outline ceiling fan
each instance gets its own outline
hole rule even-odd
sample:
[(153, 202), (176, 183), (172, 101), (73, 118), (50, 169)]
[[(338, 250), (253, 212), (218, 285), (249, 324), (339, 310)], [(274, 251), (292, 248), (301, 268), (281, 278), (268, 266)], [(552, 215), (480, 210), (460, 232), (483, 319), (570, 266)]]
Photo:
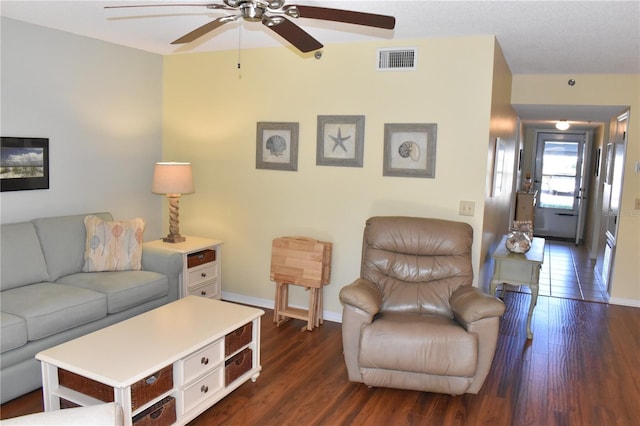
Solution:
[(164, 3), (156, 4), (116, 6), (106, 6), (107, 9), (116, 8), (150, 7), (163, 6), (186, 6), (205, 7), (209, 9), (237, 11), (236, 14), (220, 17), (194, 30), (172, 42), (171, 44), (183, 44), (191, 42), (227, 23), (234, 22), (241, 18), (250, 22), (260, 22), (289, 42), (302, 52), (309, 52), (320, 49), (323, 45), (296, 24), (287, 18), (307, 18), (353, 24), (392, 30), (395, 26), (395, 18), (391, 16), (346, 10), (302, 5), (285, 5), (285, 0), (222, 0), (222, 3), (200, 4), (168, 4)]

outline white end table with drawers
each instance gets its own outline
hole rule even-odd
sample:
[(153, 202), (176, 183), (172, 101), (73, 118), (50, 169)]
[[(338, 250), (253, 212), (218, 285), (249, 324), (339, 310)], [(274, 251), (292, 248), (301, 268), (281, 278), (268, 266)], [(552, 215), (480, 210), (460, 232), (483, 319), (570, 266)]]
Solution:
[(183, 256), (183, 269), (181, 275), (181, 287), (179, 297), (184, 297), (189, 295), (193, 295), (216, 299), (220, 300), (222, 295), (221, 276), (221, 252), (223, 242), (219, 240), (192, 236), (186, 236), (186, 241), (177, 243), (170, 243), (157, 240), (145, 242), (143, 246), (157, 247), (178, 252)]
[(38, 353), (35, 358), (42, 362), (44, 409), (50, 411), (72, 406), (86, 406), (115, 401), (123, 407), (125, 426), (141, 424), (186, 424), (248, 380), (255, 381), (261, 372), (260, 355), (260, 329), (262, 310), (232, 303), (194, 296), (189, 296), (137, 316)]

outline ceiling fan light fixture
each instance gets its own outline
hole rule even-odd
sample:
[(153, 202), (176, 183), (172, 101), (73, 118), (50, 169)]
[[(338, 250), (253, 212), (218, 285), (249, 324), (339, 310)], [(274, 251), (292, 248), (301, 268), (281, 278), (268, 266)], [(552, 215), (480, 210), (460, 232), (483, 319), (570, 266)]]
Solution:
[(570, 125), (568, 121), (566, 120), (560, 120), (556, 122), (555, 127), (559, 130), (566, 130), (570, 128)]
[(261, 21), (265, 16), (266, 9), (261, 5), (255, 4), (252, 2), (248, 2), (240, 5), (240, 10), (241, 14), (244, 19), (248, 21), (255, 22)]

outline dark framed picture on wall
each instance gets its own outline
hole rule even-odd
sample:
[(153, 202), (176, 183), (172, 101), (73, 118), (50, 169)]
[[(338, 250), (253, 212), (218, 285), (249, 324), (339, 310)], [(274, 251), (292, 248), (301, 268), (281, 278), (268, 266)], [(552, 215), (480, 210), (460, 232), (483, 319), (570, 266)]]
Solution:
[(298, 151), (299, 124), (290, 122), (257, 122), (256, 150), (256, 169), (266, 169), (292, 171), (297, 171)]
[(433, 123), (409, 124), (402, 123), (398, 124), (386, 123), (384, 129), (383, 176), (430, 178), (435, 178), (437, 125)]
[(45, 189), (49, 189), (49, 139), (45, 138), (1, 137), (0, 158), (0, 181), (1, 191), (11, 191)]
[(333, 116), (317, 116), (317, 146), (316, 165), (355, 167), (363, 167), (364, 127), (366, 117), (353, 115)]

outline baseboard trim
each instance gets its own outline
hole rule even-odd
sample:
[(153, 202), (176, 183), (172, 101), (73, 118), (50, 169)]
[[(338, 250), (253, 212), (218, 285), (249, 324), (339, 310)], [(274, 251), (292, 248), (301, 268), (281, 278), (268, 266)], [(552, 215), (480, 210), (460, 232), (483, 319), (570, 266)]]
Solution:
[[(274, 300), (270, 299), (257, 298), (240, 294), (222, 291), (222, 299), (233, 302), (270, 309), (274, 309)], [(323, 315), (324, 320), (338, 323), (342, 323), (342, 314), (330, 311), (324, 310)], [(290, 305), (293, 307), (302, 309), (306, 309), (306, 306)]]
[(613, 298), (609, 298), (608, 303), (611, 304), (624, 306), (640, 308), (640, 300), (634, 299)]

